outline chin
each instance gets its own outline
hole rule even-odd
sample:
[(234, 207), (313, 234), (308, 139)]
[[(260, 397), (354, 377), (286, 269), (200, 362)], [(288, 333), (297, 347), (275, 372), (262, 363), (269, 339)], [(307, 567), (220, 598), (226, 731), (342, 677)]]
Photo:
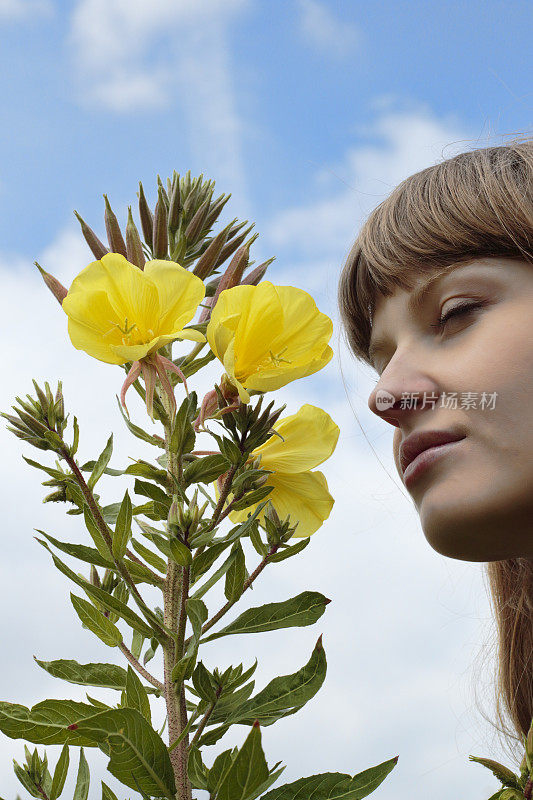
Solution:
[(426, 509), (420, 516), (423, 533), (430, 546), (441, 555), (458, 560), (472, 562), (490, 562), (522, 557), (529, 558), (533, 556), (524, 552), (524, 542), (505, 535), (509, 530), (508, 526), (497, 517), (488, 518), (481, 515), (476, 517), (473, 513), (469, 518), (462, 506), (455, 505), (452, 511), (441, 509)]

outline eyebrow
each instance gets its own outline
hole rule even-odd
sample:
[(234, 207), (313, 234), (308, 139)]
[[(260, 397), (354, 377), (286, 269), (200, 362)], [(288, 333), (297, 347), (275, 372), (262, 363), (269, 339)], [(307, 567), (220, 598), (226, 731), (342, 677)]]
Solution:
[[(459, 268), (469, 266), (471, 262), (459, 262), (450, 264), (446, 266), (439, 272), (430, 276), (417, 287), (412, 293), (407, 304), (408, 315), (412, 316), (418, 311), (436, 284), (437, 284), (449, 274)], [(368, 352), (369, 359), (374, 367), (374, 357), (384, 349), (387, 340), (386, 337), (378, 337), (369, 345)]]

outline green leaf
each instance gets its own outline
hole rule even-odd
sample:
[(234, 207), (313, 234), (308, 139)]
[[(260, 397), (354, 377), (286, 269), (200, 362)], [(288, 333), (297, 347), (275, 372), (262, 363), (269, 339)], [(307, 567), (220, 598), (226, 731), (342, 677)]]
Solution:
[(102, 800), (118, 800), (118, 799), (115, 793), (102, 781)]
[(111, 774), (129, 788), (136, 789), (135, 778), (140, 789), (147, 794), (175, 800), (176, 789), (172, 767), (166, 745), (138, 711), (131, 708), (119, 708), (97, 714), (79, 723), (78, 732), (97, 743), (108, 743), (110, 760), (107, 768)]
[(208, 616), (208, 610), (204, 603), (199, 599), (189, 598), (186, 602), (186, 612), (193, 629), (193, 633), (185, 654), (176, 664), (173, 669), (171, 677), (173, 681), (179, 683), (183, 680), (191, 676), (195, 666), (202, 626)]
[(254, 792), (269, 778), (269, 771), (262, 747), (259, 723), (255, 721), (247, 738), (226, 772), (222, 774), (221, 780), (216, 792), (217, 800), (247, 800), (251, 797), (255, 797)]
[(73, 419), (73, 442), (69, 452), (73, 458), (78, 449), (79, 439), (79, 426), (76, 415)]
[[(257, 524), (250, 529), (249, 537), (256, 552), (263, 558), (267, 555), (268, 551), (266, 544), (262, 541), (260, 532)], [(272, 559), (270, 555), (269, 560)]]
[(213, 680), (204, 664), (200, 661), (196, 665), (194, 672), (192, 674), (192, 682), (200, 698), (210, 703), (216, 700), (216, 689)]
[(104, 449), (98, 458), (90, 476), (87, 482), (88, 487), (92, 490), (101, 476), (102, 476), (110, 460), (113, 449), (113, 434), (111, 434)]
[(240, 540), (233, 545), (232, 550), (236, 550), (236, 556), (227, 572), (226, 577), (224, 591), (226, 598), (231, 602), (236, 602), (242, 594), (243, 590), (243, 586), (247, 576), (244, 554)]
[(126, 682), (126, 669), (113, 664), (99, 663), (80, 664), (73, 660), (62, 659), (48, 662), (39, 660), (34, 655), (34, 659), (39, 666), (53, 676), (74, 684), (123, 690)]
[(200, 752), (196, 746), (192, 746), (189, 750), (188, 756), (187, 769), (188, 777), (193, 788), (205, 790), (207, 787), (206, 774), (207, 776), (207, 770), (202, 760)]
[(234, 711), (228, 714), (221, 714), (221, 708), (217, 704), (207, 724), (253, 724), (254, 720), (258, 720), (262, 725), (271, 725), (279, 719), (295, 713), (302, 707), (318, 692), (324, 681), (327, 667), (324, 649), (322, 645), (320, 636), (307, 663), (295, 673), (275, 678), (255, 696), (244, 702)]
[(195, 460), (184, 470), (183, 477), (183, 485), (186, 487), (193, 483), (210, 483), (216, 479), (230, 468), (231, 464), (222, 454), (212, 454)]
[(89, 602), (71, 593), (69, 594), (73, 605), (82, 623), (107, 645), (111, 647), (115, 647), (122, 642), (122, 635), (118, 628), (97, 609)]
[(214, 744), (226, 733), (230, 726), (231, 725), (221, 725), (220, 727), (214, 728), (210, 731), (205, 732), (198, 741), (198, 746), (209, 746)]
[(102, 589), (93, 585), (88, 581), (76, 574), (51, 551), (46, 542), (37, 539), (51, 554), (55, 565), (58, 569), (80, 587), (89, 595), (93, 597), (105, 606), (108, 610), (113, 611), (118, 614), (123, 619), (134, 629), (142, 633), (145, 637), (150, 638), (155, 635), (153, 630), (134, 612), (130, 608)]
[(310, 537), (303, 537), (297, 544), (288, 547), (269, 556), (269, 562), (279, 562), (295, 555), (309, 545), (310, 541)]
[(30, 465), (34, 467), (42, 470), (46, 473), (53, 478), (64, 481), (68, 476), (60, 470), (49, 467), (41, 464), (35, 461), (24, 456), (21, 457)]
[(87, 800), (90, 783), (90, 778), (89, 767), (82, 747), (80, 751), (79, 767), (77, 777), (76, 785), (74, 793), (73, 800)]
[(131, 545), (136, 552), (140, 556), (155, 569), (164, 574), (166, 574), (166, 565), (165, 561), (152, 551), (132, 537), (131, 541)]
[(211, 351), (205, 355), (190, 362), (189, 362), (182, 367), (182, 370), (186, 378), (190, 377), (193, 374), (216, 358), (215, 354)]
[(322, 615), (329, 600), (319, 592), (305, 591), (290, 599), (277, 603), (269, 603), (261, 606), (248, 609), (227, 626), (220, 631), (209, 635), (201, 640), (202, 644), (208, 641), (227, 635), (246, 633), (254, 633), (296, 626), (301, 627), (314, 624)]
[(118, 396), (116, 396), (118, 407), (125, 423), (128, 428), (133, 435), (142, 440), (161, 448), (165, 448), (165, 442), (151, 435), (138, 426), (133, 423), (128, 419), (123, 410)]
[(191, 452), (194, 447), (196, 437), (194, 429), (192, 425), (192, 419), (196, 416), (197, 402), (197, 396), (196, 392), (192, 392), (183, 401), (175, 416), (169, 446), (170, 452), (174, 453), (178, 455)]
[(271, 493), (274, 487), (269, 485), (264, 485), (254, 490), (249, 492), (241, 499), (232, 503), (232, 509), (236, 511), (242, 510), (263, 500), (268, 495)]
[(48, 699), (37, 704), (30, 709), (21, 705), (0, 701), (0, 730), (7, 736), (14, 739), (23, 739), (36, 744), (66, 744), (80, 746), (94, 746), (91, 740), (82, 736), (76, 732), (68, 730), (67, 726), (77, 722), (82, 718), (92, 716), (95, 709), (90, 705), (69, 700), (60, 700)]
[(126, 490), (117, 518), (114, 535), (113, 534), (112, 546), (113, 554), (118, 561), (122, 560), (126, 552), (129, 539), (131, 535), (132, 513), (132, 504), (127, 490)]
[(352, 776), (340, 773), (324, 773), (302, 778), (296, 781), (276, 788), (264, 795), (261, 800), (293, 800), (297, 797), (301, 797), (307, 800), (361, 800), (378, 788), (397, 763), (398, 756), (383, 763)]
[(136, 462), (128, 466), (123, 472), (125, 474), (131, 475), (152, 480), (160, 484), (166, 488), (168, 481), (168, 476), (166, 470), (162, 470), (143, 460), (137, 460)]
[(237, 551), (232, 549), (226, 560), (223, 563), (211, 576), (208, 580), (190, 596), (194, 598), (201, 598), (228, 570), (237, 557)]
[(510, 769), (492, 759), (477, 757), (469, 755), (469, 760), (481, 764), (490, 770), (494, 775), (505, 787), (509, 787), (521, 790), (521, 784), (519, 776), (515, 775)]
[(228, 749), (217, 756), (211, 768), (209, 769), (207, 777), (207, 791), (209, 791), (210, 795), (215, 795), (217, 787), (231, 766), (233, 760), (232, 757), (232, 750)]
[(176, 538), (172, 537), (168, 543), (171, 556), (174, 561), (181, 566), (185, 567), (189, 566), (192, 562), (193, 557), (190, 549)]
[(68, 772), (70, 759), (69, 756), (69, 746), (65, 743), (62, 750), (54, 771), (52, 786), (49, 798), (49, 800), (57, 800), (62, 793)]
[(108, 709), (112, 708), (112, 707), (101, 701), (91, 697), (87, 692), (86, 696), (89, 702), (99, 710)]
[(112, 503), (101, 508), (101, 512), (105, 522), (109, 525), (115, 525), (119, 510), (120, 510), (120, 503)]
[(30, 777), (25, 769), (22, 767), (13, 759), (13, 768), (16, 776), (19, 781), (24, 787), (32, 797), (42, 798), (42, 794), (37, 790), (34, 781)]
[[(59, 550), (87, 563), (89, 563), (109, 569), (116, 570), (116, 566), (110, 558), (106, 559), (96, 549), (82, 545), (61, 542), (43, 531), (39, 529), (35, 529), (44, 536)], [(127, 568), (135, 583), (144, 582), (153, 585), (161, 585), (150, 571), (144, 566), (126, 558), (123, 563)], [(108, 554), (110, 554), (106, 544), (105, 546)]]
[(199, 554), (195, 555), (192, 562), (190, 576), (190, 585), (192, 586), (212, 565), (223, 551), (229, 546), (230, 542), (226, 541), (215, 543)]
[(135, 480), (134, 489), (135, 493), (149, 498), (163, 505), (167, 505), (170, 509), (171, 499), (161, 487), (155, 484), (137, 479)]
[(151, 725), (151, 708), (146, 690), (135, 671), (128, 665), (125, 689), (125, 706), (137, 709)]
[(39, 529), (35, 529), (58, 549), (67, 554), (82, 561), (106, 568), (113, 568), (114, 564), (109, 557), (109, 550), (104, 542), (104, 545), (107, 551), (107, 558), (102, 555), (99, 550), (88, 546), (71, 543), (66, 543), (56, 539), (50, 535)]
[(96, 547), (100, 554), (104, 559), (109, 560), (111, 554), (102, 534), (88, 506), (84, 505), (83, 509), (85, 525)]

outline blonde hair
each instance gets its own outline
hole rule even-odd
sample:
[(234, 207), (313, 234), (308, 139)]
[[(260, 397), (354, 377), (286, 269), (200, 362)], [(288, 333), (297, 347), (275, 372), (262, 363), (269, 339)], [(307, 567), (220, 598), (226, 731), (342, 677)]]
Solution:
[[(533, 138), (529, 137), (502, 145), (465, 152), (423, 170), (404, 180), (369, 216), (359, 233), (341, 273), (338, 294), (340, 316), (348, 346), (356, 358), (370, 365), (369, 348), (376, 294), (388, 297), (397, 289), (410, 290), (421, 275), (438, 272), (451, 263), (467, 262), (479, 257), (502, 257), (522, 259), (533, 263)], [(498, 655), (496, 690), (496, 715), (504, 733), (522, 746), (533, 716), (533, 560), (514, 558), (485, 564), (497, 629)], [(502, 701), (513, 728), (508, 727), (502, 714)]]

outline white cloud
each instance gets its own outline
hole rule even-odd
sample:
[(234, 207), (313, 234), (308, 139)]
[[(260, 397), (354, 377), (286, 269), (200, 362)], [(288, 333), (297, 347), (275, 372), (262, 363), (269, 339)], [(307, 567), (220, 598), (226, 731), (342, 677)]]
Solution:
[(374, 122), (357, 131), (359, 138), (368, 138), (369, 144), (358, 144), (348, 148), (339, 164), (326, 165), (314, 177), (317, 187), (314, 200), (306, 204), (285, 209), (273, 218), (269, 231), (272, 246), (294, 248), (298, 253), (315, 259), (319, 256), (339, 256), (348, 249), (366, 215), (387, 196), (398, 183), (409, 175), (457, 152), (468, 149), (472, 142), (464, 126), (454, 117), (439, 119), (429, 109), (393, 110), (388, 100), (386, 107), (381, 109)]
[(36, 17), (50, 17), (54, 12), (54, 6), (51, 0), (0, 0), (0, 21), (16, 21), (32, 19)]
[(141, 0), (79, 0), (72, 14), (68, 39), (77, 78), (77, 97), (81, 104), (123, 114), (168, 108), (175, 109), (180, 128), (188, 139), (190, 159), (199, 163), (199, 170), (214, 177), (222, 191), (231, 191), (233, 207), (237, 215), (246, 218), (248, 205), (245, 172), (242, 155), (243, 120), (237, 107), (228, 28), (231, 21), (249, 6), (249, 0), (203, 0), (193, 3), (183, 0), (157, 0), (148, 4)]
[(332, 58), (348, 58), (358, 51), (361, 43), (361, 34), (358, 28), (353, 24), (336, 18), (325, 4), (316, 0), (298, 0), (300, 32), (306, 41), (320, 52)]

